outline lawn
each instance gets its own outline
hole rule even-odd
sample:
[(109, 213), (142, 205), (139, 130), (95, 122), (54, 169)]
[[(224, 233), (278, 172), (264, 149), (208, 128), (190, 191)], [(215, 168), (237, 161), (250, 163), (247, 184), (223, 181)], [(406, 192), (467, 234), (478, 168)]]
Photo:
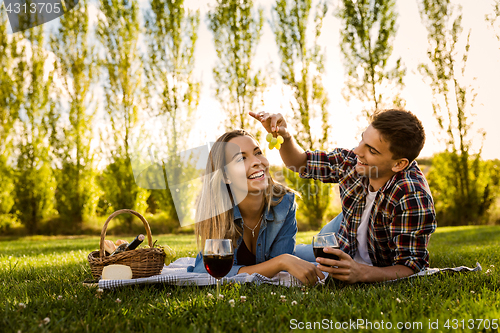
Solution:
[[(4, 238), (0, 240), (0, 293), (2, 300), (0, 315), (0, 332), (72, 332), (124, 332), (135, 331), (182, 332), (213, 331), (217, 332), (246, 331), (264, 332), (287, 331), (296, 328), (337, 329), (344, 331), (397, 331), (398, 324), (405, 331), (498, 331), (493, 328), (500, 325), (499, 269), (500, 265), (500, 227), (496, 226), (439, 228), (432, 237), (430, 247), (432, 267), (474, 266), (478, 261), (483, 268), (482, 272), (450, 275), (444, 274), (392, 283), (367, 285), (345, 285), (336, 281), (330, 281), (324, 286), (309, 288), (289, 288), (267, 285), (226, 285), (221, 289), (225, 299), (219, 300), (208, 297), (208, 293), (216, 294), (213, 287), (142, 286), (101, 292), (96, 288), (83, 286), (81, 282), (91, 277), (86, 256), (98, 246), (99, 237), (42, 237)], [(180, 256), (194, 256), (196, 252), (194, 237), (190, 235), (160, 235), (158, 241), (174, 247)], [(298, 234), (298, 243), (309, 243), (314, 232)]]

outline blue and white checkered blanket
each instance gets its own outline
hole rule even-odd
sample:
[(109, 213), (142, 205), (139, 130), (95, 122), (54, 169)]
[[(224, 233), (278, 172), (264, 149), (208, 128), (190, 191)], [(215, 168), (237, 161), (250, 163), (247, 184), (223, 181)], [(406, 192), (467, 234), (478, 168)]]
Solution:
[[(194, 266), (195, 258), (185, 257), (178, 259), (169, 265), (164, 267), (161, 274), (146, 278), (142, 278), (125, 280), (100, 280), (98, 284), (100, 288), (107, 289), (132, 285), (151, 284), (163, 284), (183, 286), (191, 285), (204, 286), (216, 284), (216, 279), (205, 273), (197, 273), (187, 272), (187, 266)], [(297, 286), (299, 287), (303, 285), (299, 280), (288, 273), (283, 271), (271, 278), (255, 273), (250, 275), (246, 273), (238, 274), (232, 277), (222, 279), (220, 283), (247, 283), (283, 285), (288, 287)], [(477, 263), (475, 268), (470, 268), (463, 266), (452, 268), (429, 268), (405, 278), (386, 282), (393, 282), (415, 277), (431, 275), (440, 272), (463, 272), (482, 271), (481, 264)], [(317, 282), (323, 285), (329, 273), (324, 272), (325, 278)]]
[[(99, 288), (106, 289), (132, 285), (149, 284), (163, 284), (183, 286), (190, 285), (204, 286), (216, 284), (216, 279), (206, 273), (197, 273), (187, 272), (187, 267), (195, 265), (195, 258), (186, 257), (178, 259), (169, 265), (164, 267), (161, 274), (146, 278), (142, 278), (126, 280), (99, 280)], [(233, 282), (234, 283), (253, 283), (260, 284), (264, 283), (277, 285), (292, 286), (302, 286), (302, 282), (288, 273), (283, 271), (271, 278), (255, 273), (250, 275), (246, 273), (238, 274), (232, 277), (225, 278), (221, 279), (221, 284)], [(328, 273), (323, 272), (326, 278), (318, 281), (319, 284), (324, 284)]]

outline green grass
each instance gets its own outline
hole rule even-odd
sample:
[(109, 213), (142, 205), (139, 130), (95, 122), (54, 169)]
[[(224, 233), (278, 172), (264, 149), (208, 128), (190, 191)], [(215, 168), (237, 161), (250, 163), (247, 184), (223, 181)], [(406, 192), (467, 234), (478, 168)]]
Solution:
[[(140, 286), (99, 293), (96, 288), (82, 286), (81, 281), (91, 278), (86, 256), (96, 249), (99, 237), (37, 237), (5, 238), (0, 241), (0, 293), (2, 300), (0, 314), (0, 332), (37, 332), (41, 331), (60, 332), (119, 332), (138, 331), (183, 332), (214, 331), (218, 332), (245, 331), (265, 332), (286, 331), (308, 321), (313, 329), (315, 321), (335, 329), (335, 323), (346, 323), (341, 331), (354, 331), (345, 326), (357, 320), (370, 321), (372, 326), (365, 322), (361, 331), (372, 332), (379, 325), (391, 323), (394, 332), (398, 322), (414, 325), (422, 324), (422, 330), (407, 329), (406, 331), (429, 331), (429, 322), (438, 322), (438, 331), (483, 331), (484, 324), (478, 329), (479, 320), (475, 322), (475, 330), (467, 330), (470, 319), (486, 319), (500, 321), (499, 271), (500, 263), (500, 227), (467, 227), (439, 228), (432, 237), (430, 247), (432, 268), (465, 265), (473, 268), (478, 261), (483, 266), (483, 272), (452, 275), (445, 274), (387, 284), (359, 285), (347, 285), (334, 281), (328, 282), (326, 286), (311, 288), (289, 288), (266, 285), (226, 285), (221, 289), (226, 298), (218, 301), (207, 297), (208, 292), (215, 294), (213, 287)], [(158, 237), (159, 243), (166, 243), (175, 248), (179, 256), (194, 256), (197, 251), (193, 235), (163, 235)], [(298, 233), (297, 242), (309, 243), (314, 232)], [(240, 302), (241, 296), (246, 296), (246, 302)], [(448, 319), (450, 328), (443, 327)], [(228, 302), (234, 298), (234, 307)], [(44, 318), (50, 318), (50, 322), (44, 323)], [(462, 318), (466, 329), (462, 329)]]

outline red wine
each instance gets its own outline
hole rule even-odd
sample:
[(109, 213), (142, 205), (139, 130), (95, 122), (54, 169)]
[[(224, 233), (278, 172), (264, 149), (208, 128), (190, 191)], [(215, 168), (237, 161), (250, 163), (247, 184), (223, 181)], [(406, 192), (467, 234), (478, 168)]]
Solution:
[[(314, 254), (316, 258), (320, 257), (328, 259), (339, 260), (339, 257), (336, 255), (329, 253), (325, 253), (323, 249), (325, 248), (323, 247), (313, 247)], [(331, 248), (338, 249), (339, 249), (339, 247), (333, 247)]]
[(232, 267), (234, 257), (233, 253), (228, 255), (203, 255), (203, 260), (205, 268), (209, 274), (215, 278), (221, 278), (228, 274)]

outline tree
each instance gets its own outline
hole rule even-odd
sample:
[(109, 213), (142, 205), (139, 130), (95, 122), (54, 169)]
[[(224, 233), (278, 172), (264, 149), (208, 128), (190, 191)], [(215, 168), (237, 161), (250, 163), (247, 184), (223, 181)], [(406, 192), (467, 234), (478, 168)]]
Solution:
[(260, 136), (260, 129), (248, 118), (248, 112), (256, 110), (261, 96), (266, 86), (263, 75), (260, 70), (253, 71), (254, 66), (254, 58), (258, 44), (262, 35), (263, 19), (263, 10), (259, 9), (257, 13), (253, 13), (253, 0), (217, 0), (217, 5), (208, 15), (210, 25), (209, 26), (213, 33), (216, 52), (219, 60), (213, 71), (216, 87), (216, 96), (222, 107), (223, 111), (227, 114), (226, 129), (230, 130), (241, 128), (257, 134), (258, 139)]
[[(446, 151), (435, 155), (432, 160), (433, 166), (428, 174), (427, 179), (431, 188), (435, 204), (437, 219), (440, 225), (482, 224), (488, 222), (489, 218), (489, 210), (495, 202), (499, 190), (500, 176), (498, 161), (485, 161), (475, 158), (470, 158), (468, 164), (469, 178), (473, 180), (475, 185), (480, 191), (471, 193), (469, 197), (472, 202), (468, 206), (469, 210), (473, 204), (472, 212), (464, 212), (464, 208), (460, 205), (464, 204), (464, 196), (458, 187), (455, 164), (460, 163), (460, 156), (451, 151)], [(463, 218), (461, 217), (463, 213), (468, 214)]]
[[(367, 119), (373, 111), (386, 106), (404, 106), (404, 102), (399, 95), (404, 85), (403, 80), (406, 70), (401, 63), (401, 58), (397, 59), (394, 67), (389, 70), (388, 65), (393, 49), (393, 42), (397, 31), (396, 22), (397, 17), (395, 0), (343, 0), (339, 9), (336, 13), (342, 24), (340, 30), (341, 42), (340, 46), (344, 59), (344, 64), (347, 74), (344, 98), (348, 101), (353, 97), (369, 105), (364, 111)], [(382, 94), (391, 94), (385, 99)]]
[[(328, 105), (328, 98), (322, 82), (322, 77), (324, 73), (324, 55), (318, 43), (321, 32), (322, 23), (327, 11), (327, 3), (319, 3), (314, 18), (314, 40), (308, 47), (307, 34), (308, 21), (311, 13), (311, 0), (302, 0), (291, 3), (284, 0), (278, 0), (273, 8), (273, 22), (272, 26), (278, 47), (281, 60), (280, 65), (280, 72), (283, 83), (291, 88), (295, 98), (291, 102), (291, 106), (294, 116), (291, 122), (292, 127), (297, 131), (296, 138), (299, 145), (304, 149), (325, 149), (328, 142), (329, 133), (327, 105)], [(301, 193), (304, 204), (302, 208), (311, 227), (316, 228), (321, 226), (331, 199), (331, 189), (329, 184), (324, 184), (319, 181), (308, 180), (300, 178), (295, 170), (291, 171), (284, 168), (285, 177), (289, 185)], [(321, 119), (322, 123), (319, 137), (314, 135), (309, 122), (318, 115)]]
[(15, 33), (10, 37), (7, 32), (8, 28), (8, 19), (3, 11), (0, 15), (0, 62), (2, 69), (0, 72), (0, 122), (2, 125), (0, 128), (0, 152), (3, 157), (10, 149), (12, 142), (10, 135), (15, 121), (17, 119), (20, 106), (19, 101), (19, 86), (22, 86), (23, 77), (18, 75), (14, 70), (16, 63), (16, 59), (20, 56), (16, 47), (20, 40)]
[[(104, 49), (104, 58), (101, 64), (107, 79), (104, 87), (105, 97), (105, 108), (111, 129), (104, 140), (109, 147), (108, 156), (110, 162), (103, 173), (104, 177), (102, 184), (105, 190), (106, 200), (110, 202), (114, 209), (127, 208), (145, 212), (148, 191), (140, 188), (136, 185), (132, 169), (129, 142), (131, 131), (138, 123), (140, 115), (142, 99), (142, 67), (137, 46), (140, 31), (139, 22), (139, 6), (137, 0), (100, 0), (100, 8), (105, 16), (105, 20), (100, 20), (98, 25), (96, 34)], [(129, 229), (131, 226), (133, 216), (125, 216)]]
[[(185, 11), (183, 0), (151, 0), (151, 10), (145, 15), (146, 29), (146, 41), (148, 48), (148, 52), (145, 63), (147, 78), (151, 100), (151, 116), (164, 121), (161, 137), (166, 138), (165, 143), (159, 138), (154, 138), (156, 144), (166, 148), (168, 159), (164, 170), (175, 179), (181, 181), (178, 166), (181, 162), (179, 152), (187, 146), (199, 101), (200, 91), (200, 83), (193, 78), (195, 44), (198, 38), (197, 32), (199, 25), (199, 12)], [(172, 197), (169, 190), (151, 190), (152, 194), (157, 200), (160, 209), (167, 212), (172, 216), (176, 216)]]
[[(458, 48), (463, 29), (461, 23), (462, 19), (461, 8), (451, 4), (449, 0), (424, 0), (419, 3), (420, 14), (423, 22), (427, 29), (429, 45), (428, 52), (429, 62), (419, 66), (420, 71), (431, 87), (433, 95), (433, 111), (440, 127), (446, 134), (446, 150), (445, 155), (438, 155), (433, 160), (433, 165), (440, 167), (432, 169), (429, 175), (429, 184), (432, 190), (436, 189), (436, 207), (440, 205), (439, 200), (443, 199), (438, 193), (444, 193), (452, 198), (451, 202), (443, 207), (447, 209), (440, 213), (448, 218), (439, 223), (460, 224), (475, 224), (480, 222), (484, 217), (496, 194), (484, 183), (481, 168), (481, 149), (475, 155), (471, 151), (472, 140), (470, 130), (472, 123), (470, 116), (476, 95), (474, 89), (462, 82), (465, 75), (470, 44), (469, 39), (471, 31), (467, 34), (464, 53), (460, 55)], [(448, 163), (442, 163), (445, 156)], [(482, 131), (483, 141), (486, 134)], [(442, 191), (445, 186), (450, 189)]]
[[(53, 107), (50, 119), (50, 125), (52, 129), (51, 142), (54, 157), (59, 167), (56, 171), (57, 186), (56, 197), (57, 209), (62, 220), (68, 223), (73, 223), (76, 230), (80, 228), (83, 220), (93, 215), (96, 208), (98, 197), (98, 191), (93, 164), (94, 157), (90, 149), (91, 142), (93, 135), (92, 124), (97, 108), (92, 106), (91, 88), (96, 81), (97, 69), (94, 64), (96, 59), (94, 49), (89, 43), (90, 33), (89, 28), (88, 5), (86, 1), (80, 0), (78, 8), (68, 11), (60, 19), (60, 25), (56, 33), (51, 38), (51, 48), (56, 57), (55, 67), (61, 82), (61, 87), (57, 96), (57, 107)], [(54, 110), (65, 110), (66, 103), (69, 110), (69, 124), (60, 121), (61, 115)]]
[(44, 39), (43, 28), (39, 26), (23, 32), (25, 39), (20, 47), (22, 56), (18, 59), (15, 71), (24, 76), (25, 84), (23, 94), (19, 96), (20, 110), (18, 120), (20, 124), (20, 139), (17, 145), (18, 152), (15, 168), (15, 208), (20, 220), (26, 227), (29, 233), (35, 233), (41, 220), (47, 217), (54, 212), (53, 207), (55, 184), (49, 159), (49, 147), (46, 139), (50, 135), (48, 125), (48, 114), (50, 109), (49, 94), (53, 81), (53, 73), (46, 73), (45, 66), (48, 58), (47, 53), (44, 49)]
[(2, 186), (0, 189), (0, 231), (10, 226), (13, 218), (10, 213), (14, 204), (14, 199), (12, 195), (14, 190), (13, 171), (11, 160), (13, 147), (12, 133), (13, 127), (18, 116), (20, 105), (19, 95), (23, 90), (24, 76), (15, 71), (16, 64), (16, 60), (19, 56), (17, 48), (20, 39), (17, 34), (8, 35), (7, 31), (8, 27), (8, 23), (6, 15), (2, 12), (0, 15), (0, 62), (2, 69), (0, 72), (0, 170), (0, 183)]
[(493, 5), (493, 13), (486, 15), (486, 21), (490, 23), (492, 29), (495, 31), (498, 41), (500, 41), (500, 0), (495, 0), (494, 4)]

